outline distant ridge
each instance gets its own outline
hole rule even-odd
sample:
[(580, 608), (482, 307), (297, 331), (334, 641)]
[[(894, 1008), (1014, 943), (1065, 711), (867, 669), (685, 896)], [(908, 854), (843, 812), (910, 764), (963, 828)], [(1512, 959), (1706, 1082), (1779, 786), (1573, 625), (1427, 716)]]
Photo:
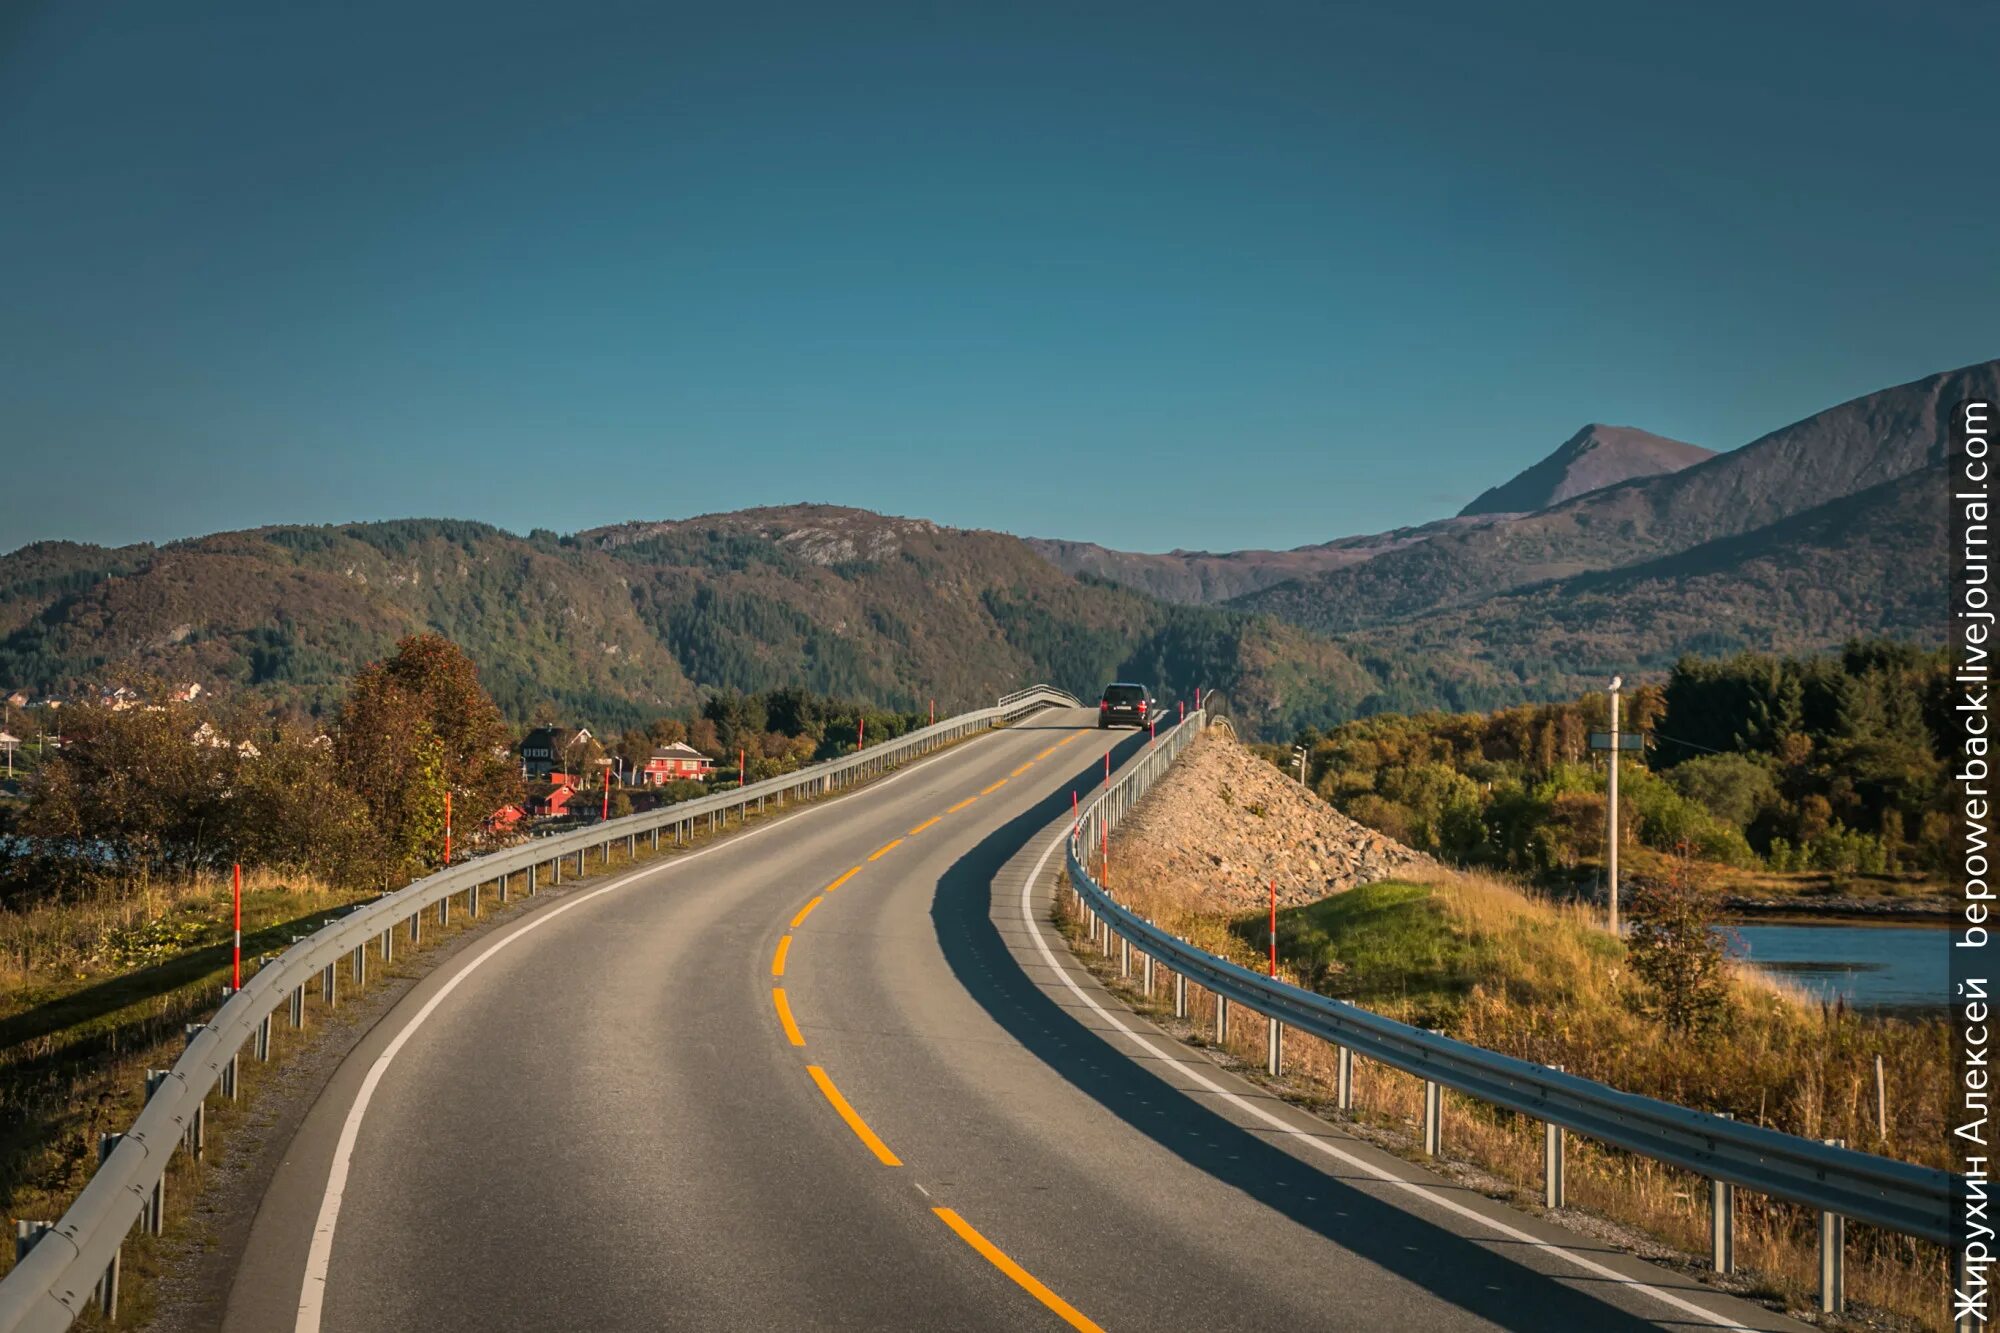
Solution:
[(1675, 472), (1715, 456), (1712, 450), (1631, 428), (1593, 423), (1585, 426), (1545, 458), (1499, 486), (1488, 489), (1459, 512), (1461, 517), (1488, 514), (1523, 514), (1545, 509), (1574, 497), (1630, 480)]

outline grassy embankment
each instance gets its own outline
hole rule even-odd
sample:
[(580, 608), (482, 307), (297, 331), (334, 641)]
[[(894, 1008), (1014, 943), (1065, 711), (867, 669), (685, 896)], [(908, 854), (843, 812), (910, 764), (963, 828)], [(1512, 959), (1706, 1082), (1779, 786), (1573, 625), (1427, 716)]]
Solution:
[[(1281, 971), (1287, 978), (1379, 1013), (1626, 1089), (1815, 1138), (1844, 1138), (1855, 1147), (1927, 1164), (1945, 1166), (1947, 1033), (1942, 1021), (1909, 1021), (1831, 1012), (1749, 974), (1732, 975), (1722, 1030), (1699, 1036), (1667, 1034), (1644, 1012), (1622, 949), (1582, 907), (1545, 902), (1493, 877), (1446, 872), (1431, 883), (1376, 883), (1279, 913)], [(1568, 1164), (1569, 1206), (1633, 1227), (1685, 1256), (1707, 1253), (1707, 1187), (1700, 1178), (1572, 1138)], [(1849, 1298), (1922, 1327), (1943, 1327), (1945, 1259), (1940, 1248), (1850, 1225), (1846, 1269)], [(1814, 1218), (1800, 1210), (1738, 1191), (1738, 1260), (1750, 1279), (1735, 1288), (1806, 1307), (1817, 1281)], [(1542, 1142), (1539, 1123), (1447, 1093), (1446, 1157), (1486, 1172), (1525, 1206), (1539, 1208)], [(1119, 892), (1138, 911), (1204, 948), (1261, 969), (1269, 923), (1261, 913), (1234, 918), (1205, 909), (1192, 892), (1126, 875)], [(1397, 1071), (1356, 1059), (1356, 1119), (1370, 1135), (1415, 1155), (1422, 1083)], [(1336, 1060), (1328, 1045), (1295, 1032), (1286, 1036), (1287, 1092), (1331, 1113)], [(1256, 1071), (1263, 1065), (1264, 1021), (1231, 1023), (1229, 1053)], [(1875, 1123), (1873, 1061), (1882, 1055), (1890, 1103), (1885, 1135)], [(1213, 1032), (1213, 998), (1203, 994), (1191, 1000), (1190, 1038)], [(1171, 984), (1163, 974), (1148, 1007), (1170, 1009)]]

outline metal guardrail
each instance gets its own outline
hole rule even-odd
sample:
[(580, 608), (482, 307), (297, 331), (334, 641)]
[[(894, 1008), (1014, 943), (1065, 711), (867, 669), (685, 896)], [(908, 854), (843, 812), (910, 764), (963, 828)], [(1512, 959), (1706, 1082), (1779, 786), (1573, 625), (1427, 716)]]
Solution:
[(1938, 1170), (1798, 1137), (1635, 1094), (1438, 1035), (1251, 971), (1200, 949), (1155, 926), (1116, 901), (1089, 873), (1088, 854), (1108, 828), (1116, 826), (1209, 720), (1220, 701), (1214, 695), (1084, 809), (1069, 839), (1066, 860), (1069, 881), (1084, 906), (1134, 949), (1234, 1004), (1432, 1083), (1695, 1174), (1818, 1210), (1827, 1217), (1849, 1219), (1950, 1246), (1955, 1236), (1955, 1198), (1963, 1195), (1964, 1178)]
[(274, 1015), (315, 981), (331, 982), (339, 964), (436, 906), (463, 892), (472, 906), (481, 885), (527, 871), (531, 893), (541, 866), (551, 867), (551, 883), (560, 882), (563, 861), (602, 847), (607, 862), (611, 845), (622, 840), (634, 852), (642, 835), (657, 849), (662, 833), (691, 836), (698, 822), (712, 829), (732, 811), (744, 815), (778, 802), (827, 794), (937, 748), (1047, 706), (1081, 707), (1074, 695), (1045, 685), (1008, 694), (993, 707), (968, 712), (863, 750), (725, 792), (591, 825), (585, 829), (504, 849), (452, 866), (356, 909), (299, 941), (255, 973), (191, 1039), (184, 1053), (159, 1081), (132, 1127), (118, 1139), (76, 1201), (0, 1282), (0, 1333), (61, 1333), (92, 1301), (115, 1291), (122, 1242), (143, 1217), (157, 1231), (165, 1172), (174, 1150), (200, 1133), (207, 1098), (220, 1085), (233, 1092), (239, 1054), (252, 1041), (264, 1052)]

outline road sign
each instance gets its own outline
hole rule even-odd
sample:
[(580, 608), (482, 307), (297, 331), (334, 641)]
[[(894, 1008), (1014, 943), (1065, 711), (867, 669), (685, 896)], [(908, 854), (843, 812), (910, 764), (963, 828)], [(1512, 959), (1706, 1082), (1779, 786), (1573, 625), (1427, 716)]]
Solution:
[[(1644, 733), (1621, 732), (1618, 736), (1618, 750), (1644, 750)], [(1607, 732), (1590, 732), (1589, 737), (1589, 748), (1596, 750), (1612, 750), (1612, 734)]]

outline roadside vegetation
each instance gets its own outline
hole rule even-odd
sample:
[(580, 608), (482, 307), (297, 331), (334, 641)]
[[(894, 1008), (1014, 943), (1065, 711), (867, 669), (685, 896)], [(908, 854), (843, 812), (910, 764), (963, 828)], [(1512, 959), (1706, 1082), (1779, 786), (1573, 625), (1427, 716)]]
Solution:
[[(1721, 900), (1693, 859), (1670, 860), (1629, 905), (1634, 931), (1622, 942), (1605, 931), (1597, 911), (1485, 871), (1422, 866), (1278, 911), (1279, 970), (1286, 979), (1399, 1020), (1621, 1088), (1816, 1139), (1839, 1138), (1862, 1150), (1946, 1168), (1948, 1032), (1941, 1018), (1877, 1016), (1821, 1004), (1727, 961), (1714, 928)], [(1305, 827), (1327, 827), (1334, 839), (1345, 821), (1294, 787), (1260, 794), (1255, 811), (1214, 796), (1219, 781), (1243, 782), (1236, 765), (1255, 762), (1220, 735), (1204, 738), (1111, 840), (1114, 879), (1121, 901), (1199, 946), (1261, 971), (1267, 964), (1269, 915), (1220, 882), (1233, 872), (1262, 889), (1269, 869), (1237, 859), (1204, 874), (1205, 823), (1231, 824), (1296, 841)], [(1571, 1137), (1568, 1176), (1571, 1219), (1602, 1234), (1604, 1218), (1641, 1251), (1698, 1270), (1708, 1242), (1706, 1181)], [(1446, 1155), (1473, 1184), (1539, 1207), (1543, 1139), (1539, 1123), (1447, 1094)], [(1850, 1226), (1847, 1271), (1850, 1299), (1921, 1327), (1942, 1326), (1945, 1257), (1937, 1247)], [(1739, 1290), (1803, 1307), (1815, 1287), (1814, 1217), (1739, 1190), (1738, 1219)], [(1415, 1156), (1422, 1083), (1398, 1072), (1357, 1059), (1355, 1124), (1362, 1133)], [(1331, 1047), (1297, 1033), (1287, 1033), (1284, 1090), (1327, 1113), (1334, 1107), (1335, 1061)], [(1228, 1050), (1252, 1072), (1263, 1065), (1264, 1022), (1232, 1022)], [(1213, 1038), (1213, 997), (1195, 995), (1187, 1036), (1200, 1044)], [(1188, 818), (1190, 795), (1208, 798), (1211, 820)], [(1170, 983), (1162, 972), (1151, 1009), (1171, 1008)], [(1877, 1117), (1877, 1059), (1887, 1118)], [(1234, 845), (1226, 831), (1212, 845)]]
[[(1883, 641), (1854, 642), (1835, 657), (1790, 658), (1745, 654), (1723, 660), (1683, 658), (1664, 683), (1628, 691), (1623, 727), (1648, 737), (1644, 755), (1628, 755), (1621, 769), (1621, 830), (1630, 871), (1662, 875), (1665, 859), (1688, 854), (1707, 865), (1709, 879), (1731, 896), (1810, 903), (1829, 898), (1908, 898), (1941, 893), (1950, 840), (1943, 759), (1948, 662), (1942, 652)], [(1313, 790), (1350, 817), (1451, 864), (1508, 871), (1548, 887), (1591, 888), (1599, 881), (1605, 835), (1603, 757), (1588, 750), (1589, 733), (1608, 729), (1608, 700), (1599, 692), (1565, 703), (1512, 708), (1489, 714), (1382, 715), (1295, 737), (1308, 751), (1307, 780)], [(1265, 756), (1293, 773), (1290, 747), (1264, 747)]]

